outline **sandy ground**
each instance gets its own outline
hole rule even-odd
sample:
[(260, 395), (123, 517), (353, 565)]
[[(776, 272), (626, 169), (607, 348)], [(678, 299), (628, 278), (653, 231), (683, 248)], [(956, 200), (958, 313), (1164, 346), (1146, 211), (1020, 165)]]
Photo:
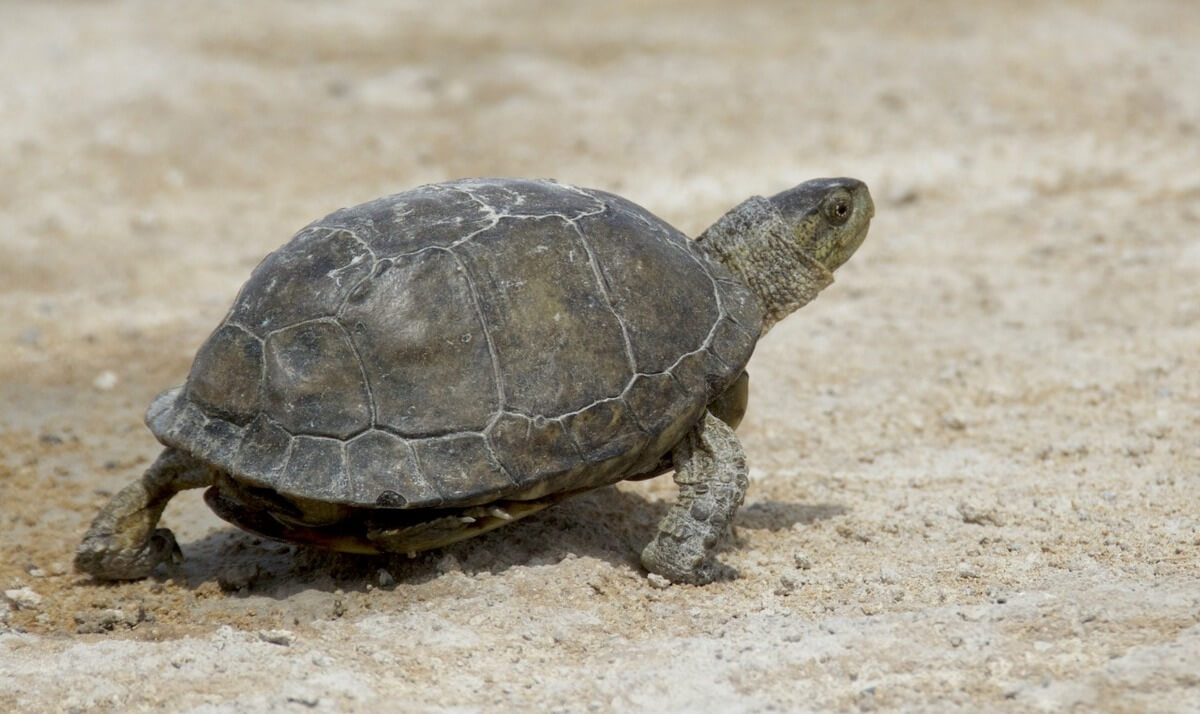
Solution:
[[(732, 3), (360, 2), (5, 2), (0, 5), (0, 707), (4, 711), (829, 711), (1200, 711), (1200, 17), (1194, 2), (992, 3), (977, 11), (955, 2)], [(193, 491), (166, 511), (188, 558), (177, 571), (143, 582), (100, 586), (70, 571), (73, 548), (98, 507), (158, 453), (140, 418), (154, 393), (182, 381), (192, 356), (257, 261), (303, 224), (334, 209), (426, 182), (471, 175), (548, 176), (623, 193), (694, 235), (742, 199), (821, 175), (855, 175), (871, 184), (879, 211), (869, 239), (832, 288), (762, 341), (752, 363), (752, 410), (740, 431), (752, 466), (752, 489), (724, 558), (742, 577), (706, 587), (653, 587), (636, 561), (674, 489), (669, 477), (600, 491), (473, 542), (408, 560), (331, 556), (258, 540), (220, 522)]]

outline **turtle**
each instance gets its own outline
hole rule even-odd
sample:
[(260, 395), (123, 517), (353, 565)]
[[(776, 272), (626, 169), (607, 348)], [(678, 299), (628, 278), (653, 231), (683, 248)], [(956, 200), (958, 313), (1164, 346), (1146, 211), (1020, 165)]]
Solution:
[(205, 502), (223, 519), (266, 538), (349, 552), (416, 554), (492, 530), (587, 490), (673, 471), (679, 494), (640, 556), (645, 569), (677, 583), (703, 584), (737, 574), (714, 557), (713, 549), (727, 533), (748, 487), (746, 458), (735, 432), (746, 410), (749, 389), (746, 365), (759, 338), (784, 317), (813, 299), (864, 240), (875, 208), (865, 183), (849, 178), (812, 179), (770, 197), (754, 196), (736, 206), (694, 240), (640, 206), (612, 193), (541, 179), (474, 178), (427, 185), (331, 213), (305, 227), (255, 268), (222, 321), (199, 349), (184, 384), (159, 394), (146, 411), (146, 424), (165, 449), (140, 478), (117, 493), (97, 515), (76, 551), (75, 568), (97, 580), (139, 580), (183, 557), (172, 531), (157, 527), (166, 503), (180, 490), (205, 487)]

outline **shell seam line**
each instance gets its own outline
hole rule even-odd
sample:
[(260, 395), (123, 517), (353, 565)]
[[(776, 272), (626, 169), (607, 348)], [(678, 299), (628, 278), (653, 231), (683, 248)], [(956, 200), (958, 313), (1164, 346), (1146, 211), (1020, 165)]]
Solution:
[(358, 366), (363, 385), (367, 395), (369, 424), (373, 427), (375, 426), (377, 417), (377, 410), (374, 396), (366, 370), (357, 346), (355, 343), (351, 334), (341, 322), (336, 317), (331, 320), (342, 333), (347, 341)]
[(413, 464), (413, 478), (424, 486), (427, 491), (435, 494), (439, 500), (439, 505), (446, 500), (445, 494), (438, 488), (436, 483), (426, 476), (424, 469), (416, 452), (410, 440), (401, 438), (401, 440)]
[(419, 455), (413, 447), (409, 444), (410, 451), (413, 461), (416, 473), (420, 476), (424, 482), (430, 486), (432, 491), (444, 502), (448, 499), (446, 493), (439, 488), (437, 482), (431, 479), (424, 477), (425, 471)]
[(379, 263), (379, 258), (369, 243), (360, 236), (353, 229), (346, 227), (335, 228), (321, 226), (332, 234), (342, 232), (347, 234), (363, 247), (372, 260), (370, 267), (365, 276), (352, 285), (340, 302), (333, 314), (336, 316), (341, 314), (345, 308), (350, 298), (357, 290), (362, 285), (371, 279)]
[(610, 312), (616, 321), (622, 335), (623, 342), (630, 371), (636, 374), (638, 370), (627, 325), (618, 313), (606, 284), (606, 280), (584, 233), (576, 223), (569, 222), (583, 247), (598, 288)]
[(334, 228), (321, 226), (332, 233), (338, 233), (343, 232), (347, 234), (354, 240), (361, 245), (370, 256), (374, 262), (378, 262), (378, 258), (370, 244), (365, 240), (353, 229), (346, 227), (342, 227)]
[(519, 486), (521, 485), (514, 476), (504, 464), (494, 450), (490, 440), (487, 435), (483, 435), (482, 439), (487, 455), (493, 463), (513, 486)]
[(471, 269), (457, 253), (447, 247), (446, 251), (463, 271), (464, 277), (471, 295), (474, 309), (487, 345), (496, 385), (498, 410), (503, 410), (506, 403), (507, 386), (499, 362), (498, 353), (492, 337), (483, 311), (482, 302), (476, 279)]
[(519, 220), (538, 220), (557, 217), (574, 226), (575, 221), (605, 212), (606, 207), (602, 205), (597, 210), (581, 213), (574, 217), (559, 213), (547, 213), (535, 215), (516, 215), (497, 212), (495, 208), (483, 201), (467, 190), (455, 186), (453, 190), (466, 194), (489, 213), (490, 222), (474, 231), (445, 245), (432, 245), (405, 252), (377, 257), (377, 260), (394, 260), (414, 256), (428, 251), (440, 249), (445, 250), (453, 249), (470, 241), (480, 234), (494, 228), (504, 219)]
[(277, 472), (278, 475), (272, 479), (278, 490), (282, 492), (282, 483), (287, 474), (291, 459), (294, 452), (294, 445), (297, 438), (289, 434), (288, 444), (285, 450), (284, 458)]

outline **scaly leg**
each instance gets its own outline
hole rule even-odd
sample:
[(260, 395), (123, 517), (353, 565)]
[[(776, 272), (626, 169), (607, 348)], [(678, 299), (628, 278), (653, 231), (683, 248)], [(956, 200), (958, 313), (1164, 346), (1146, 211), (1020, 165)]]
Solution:
[(659, 532), (642, 553), (642, 564), (649, 570), (675, 582), (706, 585), (728, 570), (710, 557), (710, 551), (728, 529), (748, 487), (747, 469), (743, 450), (732, 428), (710, 412), (706, 412), (704, 417), (672, 453), (675, 470), (674, 478), (679, 487), (679, 496), (659, 525)]
[(93, 520), (76, 553), (75, 569), (101, 580), (132, 580), (147, 577), (160, 562), (181, 560), (181, 552), (171, 530), (156, 527), (168, 501), (180, 491), (212, 485), (214, 470), (182, 452), (168, 447), (147, 470), (142, 478), (119, 491)]

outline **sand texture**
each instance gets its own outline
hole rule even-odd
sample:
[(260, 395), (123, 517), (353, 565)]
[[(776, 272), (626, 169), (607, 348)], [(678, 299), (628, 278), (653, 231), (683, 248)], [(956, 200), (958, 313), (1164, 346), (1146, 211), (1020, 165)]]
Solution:
[[(951, 2), (281, 2), (47, 2), (0, 2), (0, 712), (361, 712), (1200, 711), (1200, 11), (1194, 2), (955, 3)], [(741, 578), (712, 585), (657, 587), (637, 561), (676, 488), (669, 477), (596, 491), (476, 540), (408, 559), (335, 556), (260, 540), (218, 520), (195, 491), (178, 497), (164, 515), (187, 555), (181, 567), (144, 581), (103, 586), (71, 571), (72, 551), (97, 509), (159, 453), (141, 417), (156, 393), (176, 384), (256, 263), (300, 227), (335, 209), (432, 181), (481, 175), (544, 176), (621, 193), (694, 236), (739, 202), (817, 176), (854, 175), (871, 185), (878, 211), (868, 241), (815, 302), (773, 329), (751, 360), (751, 410), (739, 431), (750, 465), (751, 489), (722, 558)]]

